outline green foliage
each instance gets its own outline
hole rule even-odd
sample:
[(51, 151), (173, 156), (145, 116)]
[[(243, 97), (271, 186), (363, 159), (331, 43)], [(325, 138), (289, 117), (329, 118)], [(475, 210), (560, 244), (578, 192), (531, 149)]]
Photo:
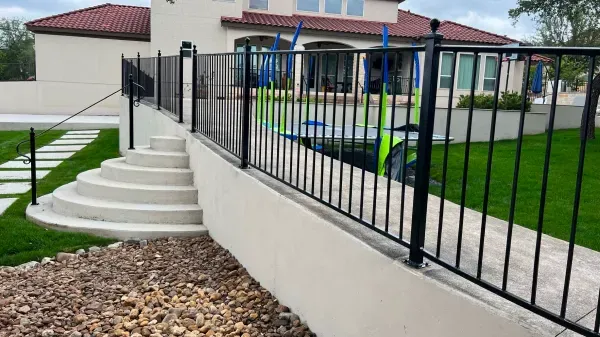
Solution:
[[(522, 96), (515, 92), (503, 92), (499, 100), (498, 105), (498, 110), (521, 110)], [(493, 109), (494, 100), (494, 96), (490, 94), (482, 94), (475, 95), (474, 100), (474, 105), (473, 103), (475, 109)], [(457, 104), (457, 108), (470, 108), (470, 95), (461, 95)], [(532, 103), (529, 101), (527, 101), (525, 111), (527, 112), (531, 111), (531, 107)]]
[(24, 25), (24, 20), (20, 19), (16, 19), (0, 18), (0, 81), (15, 80), (25, 80), (35, 75), (35, 65), (34, 38), (32, 33), (28, 31)]

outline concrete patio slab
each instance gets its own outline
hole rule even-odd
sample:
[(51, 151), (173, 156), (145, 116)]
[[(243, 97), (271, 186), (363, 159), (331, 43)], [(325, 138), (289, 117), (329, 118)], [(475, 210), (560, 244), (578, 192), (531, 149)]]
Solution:
[(85, 134), (81, 135), (65, 135), (60, 138), (61, 139), (93, 139), (97, 138), (98, 135), (96, 134)]
[[(21, 171), (0, 171), (0, 180), (30, 180), (31, 178), (31, 174), (29, 170), (23, 170)], [(45, 177), (46, 175), (50, 173), (50, 171), (46, 170), (37, 170), (36, 175), (37, 179), (41, 179)]]
[[(27, 164), (26, 164), (22, 161), (10, 161), (0, 165), (0, 169), (29, 169), (31, 165)], [(56, 167), (62, 163), (62, 161), (36, 161), (37, 165), (35, 166), (38, 168), (52, 168)]]
[(9, 182), (11, 183), (0, 183), (0, 195), (20, 194), (28, 192), (31, 188), (31, 184), (29, 182), (17, 183)]
[[(70, 116), (64, 115), (47, 115), (25, 114), (0, 114), (0, 131), (23, 130), (28, 130), (32, 127), (38, 130), (45, 130), (65, 120)], [(119, 116), (76, 116), (56, 127), (57, 130), (76, 130), (105, 129), (118, 128), (119, 124)]]
[(0, 215), (1, 215), (18, 199), (16, 198), (2, 198), (4, 199), (0, 199)]
[[(36, 160), (50, 160), (67, 159), (71, 157), (71, 156), (75, 154), (75, 152), (43, 152), (41, 153), (36, 153)], [(27, 158), (21, 156), (16, 158), (16, 160), (23, 160)], [(31, 157), (31, 156), (30, 152), (25, 156)]]
[(59, 146), (45, 146), (37, 150), (37, 152), (69, 152), (78, 151), (84, 148), (87, 145), (63, 145)]

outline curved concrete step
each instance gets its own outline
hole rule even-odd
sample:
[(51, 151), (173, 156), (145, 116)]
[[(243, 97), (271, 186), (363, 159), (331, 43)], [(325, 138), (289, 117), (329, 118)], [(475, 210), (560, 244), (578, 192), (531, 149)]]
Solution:
[(101, 165), (101, 174), (104, 178), (115, 181), (153, 185), (170, 185), (185, 186), (193, 184), (193, 171), (186, 168), (182, 169), (178, 168), (159, 168), (145, 167), (128, 164), (124, 158), (117, 158), (104, 161)]
[(111, 201), (92, 198), (80, 195), (77, 191), (77, 181), (60, 187), (54, 191), (52, 200), (54, 212), (62, 215), (87, 219), (113, 222), (136, 223), (163, 224), (201, 224), (203, 212), (199, 205), (195, 204), (183, 205), (163, 205), (151, 204), (131, 203), (119, 201)]
[(135, 238), (144, 239), (152, 239), (168, 237), (186, 237), (207, 235), (208, 231), (205, 226), (197, 224), (177, 224), (179, 225), (168, 224), (123, 223), (100, 221), (71, 217), (56, 213), (53, 209), (52, 195), (50, 194), (38, 198), (39, 205), (35, 206), (29, 206), (26, 211), (26, 215), (27, 219), (42, 226), (57, 230), (88, 233), (104, 237), (126, 240)]
[(182, 138), (178, 137), (168, 136), (154, 136), (150, 138), (150, 148), (157, 151), (170, 152), (186, 152), (186, 140)]
[(80, 195), (98, 199), (127, 202), (132, 203), (161, 204), (197, 204), (198, 200), (198, 190), (192, 186), (183, 186), (151, 185), (123, 182), (106, 179), (101, 174), (101, 169), (94, 169), (77, 175), (77, 190)]
[(128, 150), (126, 156), (126, 162), (133, 165), (148, 167), (171, 168), (189, 168), (189, 155), (184, 152), (170, 152), (158, 151), (145, 147), (139, 147), (138, 149), (132, 150)]

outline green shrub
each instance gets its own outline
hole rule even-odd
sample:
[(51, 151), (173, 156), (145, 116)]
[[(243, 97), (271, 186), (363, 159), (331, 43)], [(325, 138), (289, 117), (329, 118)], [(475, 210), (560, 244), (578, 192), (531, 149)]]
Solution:
[[(503, 92), (499, 100), (498, 105), (498, 110), (521, 110), (521, 106), (522, 96), (515, 92)], [(479, 109), (493, 109), (494, 100), (494, 96), (491, 94), (479, 94), (474, 97), (474, 108)], [(461, 95), (457, 104), (457, 108), (470, 108), (470, 95)], [(528, 100), (526, 103), (525, 111), (530, 113), (532, 103)]]

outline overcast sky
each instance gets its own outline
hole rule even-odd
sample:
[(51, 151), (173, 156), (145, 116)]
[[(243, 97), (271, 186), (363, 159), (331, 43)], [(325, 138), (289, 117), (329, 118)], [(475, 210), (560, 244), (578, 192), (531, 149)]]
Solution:
[[(499, 34), (521, 39), (532, 35), (534, 31), (531, 21), (526, 19), (513, 26), (511, 21), (508, 17), (508, 10), (514, 7), (517, 0), (407, 0), (399, 6), (416, 13), (445, 20), (450, 20)], [(0, 17), (24, 17), (28, 19), (32, 19), (108, 2), (110, 0), (0, 0)], [(113, 0), (109, 2), (116, 3), (149, 6), (151, 0)]]

